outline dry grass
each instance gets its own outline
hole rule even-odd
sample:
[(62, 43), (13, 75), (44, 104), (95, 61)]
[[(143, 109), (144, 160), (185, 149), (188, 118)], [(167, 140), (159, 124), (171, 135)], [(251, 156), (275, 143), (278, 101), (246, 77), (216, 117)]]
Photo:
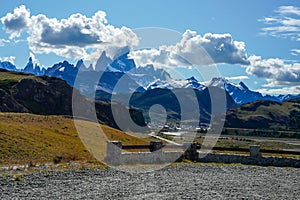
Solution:
[[(76, 161), (85, 161), (92, 162), (96, 161), (89, 151), (91, 151), (93, 155), (98, 155), (102, 159), (104, 155), (106, 147), (106, 140), (117, 140), (121, 141), (125, 144), (145, 144), (150, 143), (145, 139), (141, 139), (128, 135), (125, 133), (109, 127), (84, 121), (77, 121), (76, 129), (75, 127), (73, 119), (61, 116), (45, 116), (28, 114), (0, 113), (0, 164), (4, 165), (19, 164), (39, 164), (57, 161), (61, 162)], [(80, 131), (80, 134), (77, 133), (77, 128), (83, 127), (84, 132)], [(101, 127), (102, 132), (99, 132), (99, 127)]]
[(1, 72), (0, 75), (0, 80), (14, 80), (19, 81), (25, 78), (39, 79), (38, 78), (38, 77), (33, 76), (35, 75), (27, 74), (22, 74), (15, 72)]

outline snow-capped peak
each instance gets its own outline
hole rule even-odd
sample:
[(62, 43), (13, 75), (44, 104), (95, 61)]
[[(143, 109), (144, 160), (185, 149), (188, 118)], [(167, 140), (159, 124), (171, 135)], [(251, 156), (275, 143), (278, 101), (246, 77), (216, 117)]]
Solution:
[(205, 84), (207, 87), (218, 87), (224, 89), (228, 90), (227, 91), (231, 89), (231, 88), (235, 88), (241, 90), (249, 90), (249, 88), (242, 82), (241, 82), (238, 84), (233, 83), (224, 78), (220, 77), (213, 77), (215, 78), (211, 78), (213, 79), (209, 81)]
[(150, 90), (159, 88), (162, 89), (167, 89), (182, 88), (183, 84), (179, 82), (178, 82), (175, 80), (167, 81), (163, 81), (159, 79), (160, 80), (156, 80), (148, 85), (146, 88), (146, 90)]
[(168, 80), (161, 81), (163, 80), (157, 80), (149, 84), (146, 88), (146, 90), (154, 89), (156, 88), (167, 89), (184, 88), (190, 88), (199, 90), (203, 90), (205, 87), (205, 85), (204, 85), (199, 82), (194, 78), (193, 79), (189, 78), (190, 79), (182, 80), (176, 80), (172, 79)]
[(224, 89), (225, 85), (226, 85), (230, 82), (228, 80), (221, 77), (215, 77), (213, 78), (205, 84), (207, 85), (205, 86), (210, 87), (218, 87)]

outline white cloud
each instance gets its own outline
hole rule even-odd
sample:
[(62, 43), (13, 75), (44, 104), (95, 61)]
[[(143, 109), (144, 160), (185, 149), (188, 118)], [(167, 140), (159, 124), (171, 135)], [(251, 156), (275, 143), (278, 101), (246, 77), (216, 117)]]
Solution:
[(279, 8), (277, 12), (281, 14), (292, 14), (299, 15), (300, 17), (300, 8), (292, 6), (283, 6), (279, 7)]
[(106, 15), (104, 12), (100, 11), (90, 18), (80, 14), (71, 15), (68, 19), (56, 20), (58, 19), (50, 19), (43, 15), (33, 16), (32, 21), (35, 25), (34, 29), (30, 30), (30, 35), (28, 39), (29, 45), (31, 50), (36, 53), (48, 53), (53, 52), (58, 55), (73, 58), (77, 58), (92, 59), (87, 52), (88, 51), (96, 52), (96, 56), (95, 61), (101, 54), (99, 51), (106, 49), (108, 53), (110, 48), (114, 48), (118, 47), (121, 48), (125, 46), (131, 47), (138, 44), (138, 38), (130, 29), (125, 27), (117, 28), (107, 24)]
[(0, 39), (0, 46), (5, 46), (6, 43), (10, 43), (10, 41), (5, 39)]
[(9, 62), (13, 64), (14, 64), (15, 58), (17, 57), (11, 56), (7, 57), (0, 57), (0, 62)]
[(264, 88), (257, 90), (259, 92), (266, 95), (287, 95), (289, 94), (296, 95), (300, 94), (300, 86), (290, 86), (290, 87), (274, 88)]
[(244, 80), (248, 80), (250, 78), (247, 76), (236, 76), (232, 77), (226, 77), (227, 80), (234, 80), (232, 81), (236, 80), (240, 80), (240, 81)]
[[(138, 38), (132, 30), (126, 27), (117, 28), (107, 23), (106, 12), (100, 11), (96, 12), (92, 17), (87, 17), (79, 13), (71, 15), (68, 19), (63, 19), (49, 18), (42, 14), (31, 16), (29, 10), (27, 10), (25, 6), (21, 6), (15, 9), (13, 14), (9, 13), (0, 19), (11, 38), (19, 37), (22, 32), (26, 31), (28, 34), (28, 41), (30, 50), (34, 53), (40, 54), (45, 53), (54, 53), (60, 56), (71, 58), (81, 58), (96, 61), (101, 54), (101, 53), (105, 48), (109, 52), (108, 48), (122, 48), (127, 46), (131, 48), (139, 42)], [(91, 58), (91, 53), (97, 54)]]
[(296, 56), (300, 54), (300, 49), (292, 49), (291, 52), (292, 55)]
[(131, 58), (134, 58), (138, 65), (144, 66), (148, 64), (153, 64), (157, 67), (166, 66), (179, 66), (200, 65), (211, 65), (217, 63), (241, 64), (246, 65), (250, 64), (248, 63), (245, 47), (245, 43), (240, 41), (235, 41), (230, 34), (216, 34), (208, 33), (203, 36), (199, 35), (193, 31), (188, 30), (182, 35), (182, 39), (176, 45), (172, 46), (162, 46), (157, 49), (143, 50), (139, 50), (135, 51), (130, 54)]
[(9, 34), (10, 32), (10, 39), (15, 38), (20, 36), (21, 32), (27, 29), (30, 25), (30, 11), (23, 5), (21, 5), (21, 6), (14, 9), (13, 13), (9, 13), (5, 16), (1, 18), (1, 21), (4, 26), (4, 28)]
[(249, 74), (254, 75), (260, 78), (264, 78), (268, 81), (268, 85), (267, 86), (271, 87), (281, 85), (299, 85), (300, 83), (300, 63), (294, 63), (290, 64), (285, 62), (285, 61), (278, 58), (275, 58), (263, 59), (259, 56), (249, 56), (250, 65), (246, 67), (246, 72)]
[(262, 28), (262, 33), (270, 35), (276, 37), (289, 38), (296, 41), (300, 41), (300, 8), (293, 6), (281, 6), (275, 11), (276, 15), (277, 16), (267, 17), (258, 21), (261, 21), (267, 25), (266, 27)]

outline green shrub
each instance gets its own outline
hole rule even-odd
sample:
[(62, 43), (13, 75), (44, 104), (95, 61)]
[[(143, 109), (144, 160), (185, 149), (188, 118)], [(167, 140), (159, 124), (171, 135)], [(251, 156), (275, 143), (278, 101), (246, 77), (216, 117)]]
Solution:
[(14, 177), (14, 181), (24, 181), (24, 178), (20, 175), (15, 175)]

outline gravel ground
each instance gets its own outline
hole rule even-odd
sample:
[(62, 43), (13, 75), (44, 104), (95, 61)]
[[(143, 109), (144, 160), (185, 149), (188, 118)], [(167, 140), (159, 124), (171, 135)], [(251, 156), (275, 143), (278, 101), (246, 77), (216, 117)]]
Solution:
[(0, 176), (0, 195), (1, 199), (131, 199), (149, 199), (153, 200), (158, 199), (257, 199), (300, 199), (300, 169), (245, 166), (205, 166), (183, 165), (178, 165), (165, 168), (157, 171), (145, 173), (138, 173), (117, 171), (113, 169), (91, 169), (60, 171), (41, 172), (23, 175), (24, 181), (15, 181), (13, 177), (9, 176)]

